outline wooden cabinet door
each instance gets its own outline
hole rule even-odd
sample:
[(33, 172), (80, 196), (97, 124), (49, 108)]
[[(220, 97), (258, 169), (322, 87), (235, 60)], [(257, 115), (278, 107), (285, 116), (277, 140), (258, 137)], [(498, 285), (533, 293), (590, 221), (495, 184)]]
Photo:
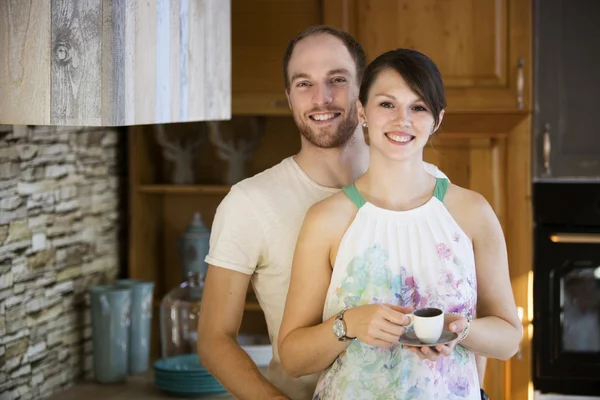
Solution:
[(282, 61), (285, 50), (290, 40), (302, 29), (321, 23), (321, 0), (232, 0), (232, 114), (237, 115), (289, 115), (290, 113), (284, 91), (284, 83), (282, 67)]
[(350, 31), (364, 46), (369, 61), (383, 52), (400, 47), (411, 48), (421, 51), (431, 57), (441, 70), (446, 85), (449, 111), (490, 110), (516, 110), (529, 107), (530, 34), (531, 0), (334, 0), (324, 6), (324, 23), (330, 23)]
[(600, 84), (600, 25), (597, 20), (600, 13), (600, 1), (581, 1), (574, 3), (564, 0), (545, 0), (535, 2), (535, 57), (536, 61), (534, 91), (536, 99), (536, 112), (534, 118), (534, 176), (536, 180), (579, 180), (583, 179), (597, 181), (600, 177), (600, 134), (597, 121), (597, 101)]

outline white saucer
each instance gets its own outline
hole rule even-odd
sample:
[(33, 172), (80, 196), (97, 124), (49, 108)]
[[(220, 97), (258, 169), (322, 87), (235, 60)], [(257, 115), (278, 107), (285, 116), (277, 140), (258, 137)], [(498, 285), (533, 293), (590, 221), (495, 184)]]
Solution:
[(410, 330), (412, 331), (407, 332), (399, 338), (399, 343), (406, 345), (415, 347), (434, 346), (439, 344), (442, 345), (449, 343), (457, 339), (458, 335), (448, 330), (444, 330), (438, 341), (434, 343), (422, 343), (416, 336), (414, 330)]

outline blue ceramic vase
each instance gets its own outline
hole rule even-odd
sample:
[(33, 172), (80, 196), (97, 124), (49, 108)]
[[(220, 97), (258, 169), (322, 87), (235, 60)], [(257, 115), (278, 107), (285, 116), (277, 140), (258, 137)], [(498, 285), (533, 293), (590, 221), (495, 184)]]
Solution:
[(115, 286), (131, 288), (131, 322), (129, 334), (129, 339), (128, 370), (130, 375), (146, 372), (149, 367), (151, 331), (152, 307), (154, 282), (134, 279), (124, 279), (115, 281)]
[(124, 382), (127, 376), (131, 299), (131, 289), (127, 287), (103, 286), (94, 286), (89, 290), (91, 306), (94, 379), (99, 383), (113, 383)]

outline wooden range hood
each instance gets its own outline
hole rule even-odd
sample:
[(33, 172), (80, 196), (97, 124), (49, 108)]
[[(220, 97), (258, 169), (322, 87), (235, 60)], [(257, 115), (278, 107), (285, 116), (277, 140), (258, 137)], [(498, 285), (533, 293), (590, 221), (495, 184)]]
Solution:
[(231, 0), (0, 0), (0, 124), (33, 125), (117, 126), (210, 120), (225, 120), (231, 118)]

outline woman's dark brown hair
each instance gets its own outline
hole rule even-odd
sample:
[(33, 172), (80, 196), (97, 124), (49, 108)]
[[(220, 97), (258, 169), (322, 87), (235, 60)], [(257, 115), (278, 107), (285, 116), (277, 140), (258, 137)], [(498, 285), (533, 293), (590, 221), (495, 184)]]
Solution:
[(427, 56), (415, 50), (407, 49), (397, 49), (386, 52), (380, 55), (375, 59), (366, 67), (360, 89), (359, 98), (364, 107), (366, 105), (369, 93), (374, 82), (382, 71), (390, 69), (399, 73), (410, 87), (421, 99), (432, 113), (435, 121), (435, 127), (439, 122), (439, 116), (441, 111), (446, 108), (446, 103), (445, 92), (441, 74), (435, 63)]

